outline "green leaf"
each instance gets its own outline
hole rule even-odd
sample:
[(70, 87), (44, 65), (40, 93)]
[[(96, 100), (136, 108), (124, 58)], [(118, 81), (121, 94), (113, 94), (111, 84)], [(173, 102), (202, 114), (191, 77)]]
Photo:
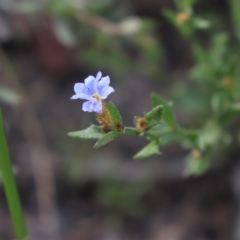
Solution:
[(130, 127), (125, 127), (123, 131), (123, 134), (126, 135), (134, 136), (135, 135), (139, 135), (139, 133), (136, 128)]
[[(164, 9), (162, 12), (164, 16), (168, 20), (175, 26), (178, 30), (179, 31), (185, 36), (190, 36), (192, 32), (192, 30), (190, 26), (189, 28), (189, 24), (182, 24), (178, 22), (177, 17), (178, 15), (173, 11), (168, 9)], [(187, 12), (186, 14), (188, 14)]]
[(199, 131), (193, 130), (189, 130), (181, 129), (180, 131), (185, 137), (184, 141), (182, 141), (182, 145), (187, 148), (194, 148), (198, 147), (198, 141), (199, 135)]
[(200, 158), (195, 158), (191, 155), (190, 155), (187, 160), (187, 164), (186, 168), (184, 172), (184, 175), (188, 176), (192, 175), (196, 175), (196, 176), (204, 174), (209, 168), (211, 163), (208, 157), (204, 156), (203, 156)]
[(91, 126), (84, 130), (72, 132), (71, 132), (67, 134), (71, 137), (77, 137), (83, 139), (99, 139), (105, 136), (106, 134), (102, 132), (102, 131), (99, 126), (91, 125)]
[(161, 146), (165, 146), (172, 143), (180, 142), (180, 143), (184, 141), (185, 139), (185, 137), (181, 132), (177, 131), (169, 131), (169, 132), (164, 134), (160, 136), (161, 142)]
[[(196, 0), (184, 0), (183, 3), (185, 5), (182, 5), (186, 8), (187, 8), (191, 7), (195, 4)], [(181, 1), (183, 0), (179, 0)]]
[(210, 122), (206, 124), (206, 126), (199, 132), (198, 143), (198, 148), (203, 151), (213, 147), (214, 146), (219, 143), (220, 139), (221, 141), (223, 137), (222, 132), (218, 125), (214, 122)]
[(109, 102), (107, 106), (109, 112), (111, 116), (112, 120), (114, 124), (113, 125), (115, 126), (112, 126), (114, 131), (118, 132), (122, 132), (123, 130), (122, 118), (120, 113), (114, 103), (110, 102)]
[(114, 123), (118, 123), (122, 124), (122, 118), (120, 113), (117, 108), (115, 104), (111, 102), (109, 102), (107, 106), (107, 107), (109, 111), (111, 116)]
[(117, 138), (121, 136), (123, 134), (121, 133), (112, 131), (110, 132), (109, 132), (106, 134), (100, 139), (95, 143), (94, 148), (98, 148), (103, 146)]
[(167, 101), (155, 93), (154, 94), (153, 92), (151, 96), (154, 107), (155, 107), (159, 105), (163, 105), (164, 109), (163, 112), (163, 118), (164, 120), (173, 130), (178, 128), (178, 126), (176, 122), (174, 117), (172, 103)]
[(133, 157), (135, 159), (141, 159), (149, 157), (153, 155), (160, 154), (159, 149), (159, 145), (158, 141), (152, 141)]
[(8, 146), (7, 139), (5, 131), (4, 122), (1, 110), (0, 108), (0, 143), (1, 141), (0, 148), (0, 164), (3, 183), (4, 188), (7, 201), (13, 223), (16, 233), (16, 239), (22, 240), (27, 238), (27, 231), (21, 203), (19, 196), (15, 178), (14, 176), (12, 163), (10, 157)]
[(162, 123), (158, 124), (152, 127), (145, 132), (146, 137), (147, 136), (156, 137), (160, 137), (161, 134), (165, 134), (165, 133), (169, 132), (169, 126), (165, 123)]
[(216, 92), (218, 93), (214, 93), (213, 97), (212, 95), (211, 103), (213, 111), (217, 114), (219, 114), (226, 109), (227, 105), (229, 101), (229, 97), (227, 93), (223, 92)]
[(160, 123), (160, 121), (162, 117), (163, 113), (163, 107), (164, 106), (160, 105), (153, 108), (153, 109), (144, 115), (145, 118), (148, 122), (148, 128), (152, 127), (159, 123)]

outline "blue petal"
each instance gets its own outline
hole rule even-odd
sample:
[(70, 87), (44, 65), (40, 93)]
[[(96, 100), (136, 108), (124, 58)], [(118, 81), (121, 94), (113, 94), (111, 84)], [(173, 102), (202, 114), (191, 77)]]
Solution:
[(84, 80), (86, 81), (84, 81), (86, 86), (89, 90), (90, 94), (92, 95), (97, 93), (97, 82), (98, 82), (93, 76), (89, 76), (89, 77)]
[(97, 85), (98, 94), (100, 94), (101, 96), (102, 91), (105, 87), (109, 85), (110, 81), (110, 79), (107, 75), (106, 77), (103, 77), (99, 82), (98, 87)]
[(99, 71), (96, 76), (96, 80), (98, 81), (101, 77), (102, 75), (101, 71)]
[(82, 83), (77, 83), (74, 85), (74, 89), (75, 93), (83, 92), (83, 91), (85, 87), (86, 86)]
[(108, 86), (107, 86), (102, 89), (100, 94), (101, 98), (102, 99), (106, 99), (108, 95), (115, 91), (112, 87)]
[(92, 76), (87, 77), (84, 81), (85, 85), (88, 86), (90, 84), (91, 86), (91, 82), (95, 80), (96, 79)]
[(82, 106), (82, 110), (86, 112), (93, 112), (94, 102), (89, 101), (85, 101), (87, 102), (84, 102)]
[(102, 103), (97, 101), (98, 102), (94, 101), (90, 101), (92, 100), (84, 102), (82, 106), (82, 110), (86, 112), (94, 112), (101, 113), (102, 111)]
[(101, 78), (101, 80), (99, 81), (99, 85), (108, 86), (110, 82), (110, 80), (109, 76), (108, 76)]
[(91, 95), (91, 94), (88, 87), (84, 86), (86, 85), (82, 83), (76, 83), (74, 86), (74, 90), (76, 94), (80, 93), (84, 93), (90, 95)]
[(94, 112), (98, 113), (102, 113), (102, 102), (101, 101), (94, 104), (94, 110), (93, 108)]
[(83, 93), (78, 93), (74, 95), (70, 98), (73, 99), (79, 99), (90, 100), (92, 98), (91, 95)]

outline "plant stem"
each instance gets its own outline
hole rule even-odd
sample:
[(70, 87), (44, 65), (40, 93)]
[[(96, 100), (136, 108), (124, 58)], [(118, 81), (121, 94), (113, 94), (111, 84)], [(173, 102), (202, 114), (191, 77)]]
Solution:
[(21, 240), (26, 239), (27, 235), (27, 230), (19, 197), (15, 180), (12, 169), (8, 147), (5, 132), (3, 118), (2, 113), (0, 107), (0, 161), (0, 167), (1, 169), (4, 188), (6, 195), (8, 205), (11, 215), (16, 234), (18, 239)]

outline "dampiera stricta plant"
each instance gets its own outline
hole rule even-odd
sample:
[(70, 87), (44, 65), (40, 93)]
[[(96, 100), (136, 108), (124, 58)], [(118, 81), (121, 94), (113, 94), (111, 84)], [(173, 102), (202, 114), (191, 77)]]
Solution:
[[(74, 88), (75, 94), (70, 99), (82, 99), (87, 100), (82, 107), (83, 111), (94, 112), (96, 113), (96, 119), (100, 125), (91, 125), (87, 128), (83, 130), (69, 133), (69, 136), (84, 139), (96, 139), (97, 141), (94, 146), (94, 148), (100, 147), (110, 142), (123, 135), (136, 136), (144, 136), (147, 138), (148, 144), (133, 157), (139, 159), (146, 158), (159, 153), (159, 146), (163, 147), (174, 142), (177, 142), (181, 144), (183, 148), (190, 150), (187, 157), (186, 174), (201, 174), (209, 168), (210, 164), (211, 151), (209, 150), (212, 145), (218, 146), (218, 139), (221, 139), (222, 133), (220, 128), (216, 126), (213, 129), (211, 124), (209, 130), (209, 126), (204, 130), (200, 131), (181, 128), (176, 121), (173, 111), (173, 104), (167, 101), (157, 94), (153, 93), (151, 96), (153, 107), (149, 112), (143, 114), (143, 116), (134, 117), (134, 127), (125, 127), (123, 124), (121, 115), (114, 103), (110, 102), (107, 103), (104, 101), (110, 93), (114, 92), (113, 88), (109, 86), (110, 82), (110, 78), (108, 76), (101, 78), (102, 74), (99, 71), (96, 77), (90, 76), (85, 79), (84, 83), (75, 83)], [(209, 135), (210, 129), (215, 130), (213, 136), (217, 136), (213, 143), (206, 139), (205, 132)]]
[[(153, 127), (160, 124), (162, 113), (163, 105), (162, 107), (161, 102), (156, 104), (152, 110), (141, 117), (135, 117), (134, 120), (135, 127), (124, 127), (122, 120), (122, 116), (117, 108), (114, 103), (110, 102), (106, 103), (104, 100), (115, 90), (110, 86), (110, 78), (107, 76), (102, 78), (102, 73), (99, 71), (96, 77), (90, 76), (85, 79), (83, 83), (75, 83), (74, 88), (75, 93), (70, 99), (83, 99), (88, 101), (83, 103), (82, 110), (89, 112), (96, 112), (96, 118), (100, 126), (92, 125), (86, 129), (80, 131), (69, 133), (69, 136), (76, 137), (83, 139), (96, 139), (98, 140), (94, 146), (96, 148), (100, 147), (117, 138), (123, 135), (150, 135), (152, 134), (147, 132)], [(147, 157), (151, 155), (159, 153), (159, 142), (158, 137), (152, 135), (151, 140), (153, 141), (144, 151), (134, 157), (139, 158)]]

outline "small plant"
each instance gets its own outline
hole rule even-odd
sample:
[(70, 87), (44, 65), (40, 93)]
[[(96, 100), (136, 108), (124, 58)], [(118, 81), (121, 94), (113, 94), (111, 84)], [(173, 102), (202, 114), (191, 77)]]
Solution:
[[(123, 135), (136, 136), (144, 136), (149, 143), (133, 157), (136, 159), (146, 158), (159, 153), (159, 148), (177, 142), (184, 148), (188, 150), (189, 154), (186, 159), (186, 164), (185, 175), (193, 174), (198, 175), (203, 173), (212, 166), (213, 161), (219, 158), (223, 159), (231, 145), (239, 144), (239, 129), (232, 133), (231, 129), (236, 126), (239, 119), (240, 107), (240, 95), (239, 46), (239, 42), (230, 42), (230, 35), (225, 32), (215, 33), (211, 27), (210, 21), (195, 14), (194, 5), (198, 2), (194, 0), (175, 0), (176, 10), (168, 9), (163, 9), (163, 14), (190, 43), (195, 61), (193, 66), (186, 74), (186, 78), (193, 80), (187, 84), (185, 80), (178, 81), (177, 86), (178, 93), (183, 90), (184, 94), (177, 98), (180, 103), (184, 104), (184, 109), (191, 120), (191, 125), (196, 126), (196, 129), (186, 129), (180, 126), (175, 118), (173, 108), (173, 103), (166, 100), (161, 96), (155, 93), (150, 94), (153, 106), (151, 110), (141, 116), (134, 117), (134, 127), (128, 127), (124, 126), (121, 115), (113, 102), (106, 103), (104, 100), (115, 90), (109, 86), (110, 81), (109, 77), (101, 77), (100, 72), (95, 78), (91, 76), (85, 79), (85, 84), (81, 83), (76, 84), (74, 88), (76, 94), (71, 98), (74, 99), (78, 98), (88, 100), (83, 105), (83, 111), (96, 112), (96, 118), (99, 124), (98, 126), (92, 125), (85, 130), (68, 133), (72, 137), (78, 137), (84, 139), (96, 139), (95, 148), (100, 147)], [(232, 15), (235, 26), (239, 26), (239, 15), (240, 9), (235, 0), (231, 0), (231, 5)], [(209, 47), (204, 46), (197, 37), (196, 30), (207, 30), (206, 33), (210, 33), (209, 40)], [(240, 35), (237, 27), (236, 36)]]
[[(187, 166), (186, 173), (191, 174), (201, 174), (210, 166), (210, 154), (215, 145), (220, 144), (219, 142), (222, 132), (219, 128), (212, 123), (208, 125), (204, 131), (189, 130), (181, 128), (176, 121), (173, 112), (173, 104), (167, 101), (160, 96), (154, 93), (151, 95), (153, 106), (153, 108), (142, 116), (134, 117), (134, 127), (128, 127), (124, 126), (121, 115), (114, 103), (110, 102), (107, 103), (104, 101), (110, 93), (114, 92), (113, 88), (109, 86), (110, 80), (109, 76), (101, 78), (101, 72), (99, 72), (96, 77), (90, 76), (85, 79), (84, 83), (76, 83), (74, 87), (75, 93), (70, 99), (82, 99), (87, 100), (82, 107), (83, 111), (92, 112), (96, 112), (96, 119), (100, 125), (91, 125), (87, 128), (83, 130), (69, 133), (68, 135), (72, 137), (77, 137), (83, 139), (92, 139), (97, 140), (93, 148), (98, 148), (124, 135), (135, 136), (145, 136), (149, 142), (149, 143), (133, 157), (136, 159), (140, 159), (149, 157), (153, 155), (160, 154), (159, 148), (178, 141), (184, 148), (190, 149), (190, 154), (187, 160)], [(207, 132), (213, 131), (210, 138), (206, 133)]]

